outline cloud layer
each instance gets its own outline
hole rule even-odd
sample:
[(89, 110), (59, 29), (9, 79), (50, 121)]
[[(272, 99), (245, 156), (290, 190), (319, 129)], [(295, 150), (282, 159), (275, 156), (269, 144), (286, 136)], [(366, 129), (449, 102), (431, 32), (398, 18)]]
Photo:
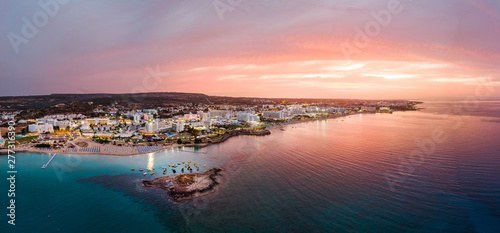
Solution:
[[(496, 89), (500, 83), (500, 4), (493, 0), (445, 0), (441, 1), (379, 0), (364, 1), (360, 0), (244, 0), (238, 1), (206, 0), (99, 1), (95, 0), (81, 1), (74, 0), (64, 4), (42, 6), (36, 1), (3, 1), (0, 5), (0, 33), (3, 37), (0, 47), (0, 96), (60, 93), (120, 93), (142, 91), (170, 91), (197, 92), (215, 95), (273, 97), (374, 98), (418, 98), (459, 97), (473, 95), (478, 78), (488, 78)], [(31, 39), (23, 36), (23, 16), (39, 30)], [(25, 38), (28, 42), (13, 46), (12, 34)], [(53, 13), (44, 23), (42, 14), (37, 12)], [(162, 75), (150, 74), (157, 66)], [(58, 1), (41, 0), (50, 4)]]

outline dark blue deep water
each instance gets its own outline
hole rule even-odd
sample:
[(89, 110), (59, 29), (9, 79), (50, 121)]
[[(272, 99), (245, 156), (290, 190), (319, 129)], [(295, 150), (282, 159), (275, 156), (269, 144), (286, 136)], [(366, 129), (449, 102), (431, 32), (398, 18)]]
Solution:
[[(48, 154), (17, 154), (16, 227), (6, 225), (7, 189), (7, 156), (0, 156), (2, 172), (0, 201), (4, 207), (0, 232), (281, 232), (500, 232), (500, 102), (485, 101), (463, 106), (462, 102), (431, 102), (420, 105), (424, 110), (389, 114), (366, 114), (286, 126), (286, 131), (275, 130), (267, 137), (243, 136), (203, 149), (207, 154), (185, 152), (170, 150), (154, 154), (124, 157), (91, 155), (58, 155), (46, 170), (39, 169), (49, 158)], [(208, 164), (201, 171), (220, 166), (225, 170), (222, 184), (215, 193), (193, 200), (173, 202), (163, 190), (143, 188), (139, 183), (144, 177), (137, 171), (131, 173), (130, 168), (159, 167), (190, 160), (200, 165)]]

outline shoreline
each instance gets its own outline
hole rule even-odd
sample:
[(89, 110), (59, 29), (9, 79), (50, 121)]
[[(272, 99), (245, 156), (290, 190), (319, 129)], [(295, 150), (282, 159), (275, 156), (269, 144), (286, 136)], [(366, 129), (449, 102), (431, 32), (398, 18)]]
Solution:
[[(157, 150), (146, 153), (118, 153), (96, 152), (84, 152), (74, 151), (54, 150), (43, 150), (32, 148), (28, 148), (22, 147), (18, 149), (17, 148), (13, 150), (15, 154), (22, 153), (33, 153), (52, 154), (56, 153), (57, 154), (66, 154), (89, 155), (94, 155), (117, 156), (126, 156), (143, 155), (151, 153), (155, 153), (169, 149), (179, 147), (181, 147), (181, 145), (176, 145), (178, 146), (169, 145), (171, 146), (162, 146), (162, 148)], [(7, 149), (3, 150), (4, 149), (0, 150), (0, 155), (5, 155), (9, 154)], [(93, 147), (94, 148), (97, 147), (101, 149), (105, 147), (107, 145), (98, 145)], [(131, 148), (135, 149), (138, 147), (128, 147)], [(92, 148), (92, 147), (81, 147), (84, 148)]]
[[(316, 118), (309, 119), (303, 120), (292, 121), (288, 122), (280, 123), (277, 125), (282, 125), (282, 126), (298, 124), (302, 123), (306, 123), (316, 121), (332, 119), (341, 118), (359, 114), (376, 114), (376, 112), (354, 112), (356, 113), (352, 113), (344, 115), (336, 116), (332, 116)], [(273, 126), (267, 127), (265, 128), (268, 129), (274, 129), (276, 128), (274, 124)]]
[[(265, 129), (256, 131), (240, 130), (235, 130), (223, 135), (219, 138), (215, 139), (210, 143), (192, 144), (187, 145), (185, 144), (173, 144), (166, 146), (162, 146), (156, 150), (145, 153), (125, 153), (89, 152), (70, 151), (58, 150), (53, 150), (47, 151), (38, 149), (21, 147), (14, 149), (14, 153), (42, 153), (49, 154), (53, 153), (64, 154), (93, 155), (118, 156), (127, 156), (142, 155), (164, 151), (168, 149), (184, 147), (194, 147), (203, 148), (218, 144), (223, 143), (233, 137), (240, 136), (263, 136), (270, 135), (272, 130), (280, 126), (284, 126), (323, 120), (334, 119), (360, 114), (374, 114), (376, 113), (360, 112), (359, 112), (338, 116), (333, 116), (293, 121), (281, 123), (277, 123), (271, 126), (267, 126)], [(137, 148), (141, 148), (141, 146), (124, 147), (106, 144), (101, 144), (90, 141), (89, 147), (80, 147), (83, 148), (94, 148), (105, 149), (109, 147), (114, 147), (114, 149), (121, 149), (128, 148), (132, 150), (137, 150)], [(0, 149), (0, 156), (9, 154), (7, 149)], [(160, 147), (159, 145), (154, 147)]]
[(260, 130), (253, 132), (254, 131), (242, 130), (238, 130), (232, 131), (228, 134), (225, 134), (210, 143), (196, 144), (192, 145), (188, 145), (188, 146), (193, 147), (203, 148), (207, 147), (211, 145), (214, 145), (226, 142), (228, 140), (233, 137), (242, 136), (264, 136), (272, 134), (269, 130), (265, 129), (264, 130)]

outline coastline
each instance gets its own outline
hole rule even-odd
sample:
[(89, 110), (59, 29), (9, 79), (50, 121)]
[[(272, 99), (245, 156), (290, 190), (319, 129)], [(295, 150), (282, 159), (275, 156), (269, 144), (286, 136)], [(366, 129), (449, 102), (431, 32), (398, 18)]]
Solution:
[[(138, 148), (142, 147), (127, 147), (132, 151), (128, 153), (120, 152), (121, 153), (98, 152), (91, 152), (69, 151), (65, 151), (65, 149), (55, 150), (54, 149), (48, 150), (44, 150), (31, 147), (29, 148), (23, 147), (19, 147), (13, 150), (16, 154), (21, 153), (38, 153), (51, 154), (55, 153), (60, 154), (67, 154), (90, 155), (95, 155), (118, 156), (126, 156), (141, 155), (150, 153), (154, 153), (162, 151), (173, 148), (182, 147), (182, 145), (175, 144), (173, 145), (163, 146), (153, 151), (145, 153), (133, 152)], [(112, 145), (104, 145), (96, 143), (91, 145), (93, 147), (80, 147), (83, 148), (96, 148), (103, 149), (108, 148), (112, 146), (115, 149), (121, 149), (121, 147)], [(8, 155), (8, 149), (0, 149), (0, 155)]]
[(208, 147), (208, 146), (222, 143), (228, 140), (233, 137), (240, 136), (264, 136), (272, 134), (269, 130), (265, 129), (263, 130), (253, 131), (243, 130), (239, 130), (231, 131), (230, 133), (222, 135), (220, 138), (218, 138), (210, 143), (196, 144), (192, 145), (188, 145), (188, 146), (202, 148)]
[[(297, 124), (310, 122), (324, 120), (340, 118), (346, 117), (359, 114), (377, 114), (373, 112), (354, 112), (356, 113), (352, 113), (344, 115), (336, 116), (332, 116), (316, 118), (309, 119), (303, 120), (299, 120), (281, 123), (278, 124), (283, 126), (288, 125), (292, 125)], [(274, 124), (273, 126), (266, 127), (266, 129), (273, 129), (275, 128)]]
[[(119, 156), (130, 156), (147, 154), (151, 153), (155, 153), (174, 148), (187, 147), (193, 147), (204, 148), (213, 145), (217, 144), (222, 143), (233, 137), (246, 135), (259, 136), (266, 136), (272, 133), (268, 130), (260, 130), (255, 132), (244, 130), (240, 130), (236, 131), (231, 131), (230, 133), (222, 135), (220, 138), (214, 139), (214, 141), (210, 143), (192, 144), (187, 145), (185, 144), (173, 144), (166, 146), (155, 146), (162, 148), (146, 153), (117, 153), (95, 152), (64, 151), (64, 149), (60, 150), (44, 150), (38, 149), (31, 147), (32, 148), (21, 147), (14, 149), (15, 153), (44, 153), (49, 154), (53, 153), (64, 154), (94, 155)], [(111, 145), (105, 145), (93, 142), (91, 142), (92, 144), (84, 148), (96, 148), (96, 147), (100, 149), (108, 147), (113, 147), (116, 149), (121, 149), (122, 147)], [(6, 149), (0, 150), (0, 155), (8, 155), (8, 150)], [(135, 146), (131, 147), (123, 147), (134, 150), (141, 147), (139, 146)]]
[[(222, 143), (233, 137), (240, 136), (263, 136), (270, 135), (272, 129), (276, 129), (276, 127), (316, 121), (340, 118), (360, 114), (376, 114), (369, 112), (357, 112), (339, 116), (332, 116), (316, 118), (279, 123), (269, 126), (262, 130), (254, 131), (244, 130), (235, 130), (223, 135), (219, 138), (214, 139), (211, 143), (191, 144), (188, 145), (184, 144), (173, 144), (165, 146), (156, 146), (154, 151), (152, 151), (145, 153), (133, 152), (141, 146), (123, 147), (107, 144), (101, 144), (90, 141), (89, 147), (103, 149), (111, 147), (118, 150), (128, 148), (132, 150), (131, 152), (127, 153), (122, 152), (118, 153), (98, 152), (65, 151), (64, 149), (60, 150), (41, 150), (41, 149), (21, 147), (14, 149), (15, 153), (45, 153), (49, 154), (53, 153), (64, 154), (93, 155), (118, 156), (130, 156), (147, 154), (160, 152), (169, 149), (183, 147), (194, 147), (203, 148)], [(8, 155), (8, 150), (6, 149), (0, 149), (0, 155)]]

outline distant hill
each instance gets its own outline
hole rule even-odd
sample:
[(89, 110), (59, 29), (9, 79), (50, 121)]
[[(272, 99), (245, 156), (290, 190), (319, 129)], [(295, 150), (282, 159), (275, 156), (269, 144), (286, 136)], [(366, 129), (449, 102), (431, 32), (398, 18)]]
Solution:
[(4, 111), (36, 109), (41, 109), (61, 104), (75, 102), (94, 103), (91, 105), (103, 105), (107, 106), (115, 103), (118, 105), (126, 107), (139, 107), (143, 108), (163, 106), (168, 106), (191, 103), (194, 104), (252, 104), (256, 98), (232, 97), (227, 97), (209, 96), (204, 94), (192, 93), (168, 92), (162, 92), (160, 93), (117, 94), (58, 94), (31, 96), (14, 96), (0, 97), (0, 111)]
[[(27, 110), (37, 110), (51, 108), (50, 113), (64, 112), (87, 113), (99, 105), (110, 106), (113, 104), (122, 108), (129, 108), (133, 109), (165, 107), (187, 104), (199, 105), (197, 104), (217, 105), (221, 104), (238, 105), (274, 104), (281, 103), (285, 100), (290, 103), (296, 102), (301, 103), (334, 103), (338, 106), (349, 104), (355, 102), (374, 101), (372, 100), (340, 99), (331, 99), (283, 98), (268, 98), (209, 96), (204, 94), (194, 93), (168, 92), (157, 92), (155, 93), (117, 94), (109, 94), (105, 93), (97, 94), (58, 94), (31, 96), (22, 96), (0, 97), (0, 111)], [(386, 100), (390, 102), (396, 100)]]

